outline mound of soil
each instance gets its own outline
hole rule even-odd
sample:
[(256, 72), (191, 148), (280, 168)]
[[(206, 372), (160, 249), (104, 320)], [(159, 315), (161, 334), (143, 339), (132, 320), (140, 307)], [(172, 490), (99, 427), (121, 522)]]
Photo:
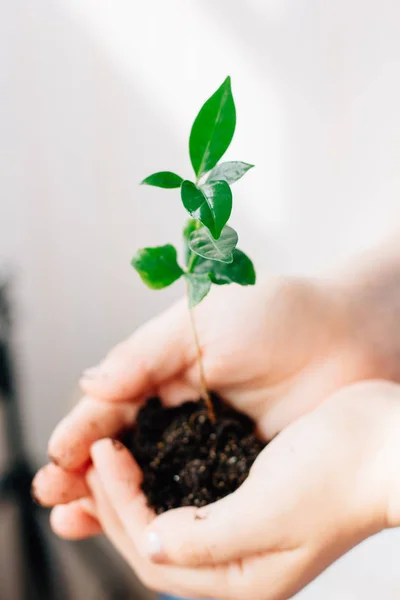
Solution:
[(139, 412), (135, 427), (124, 434), (123, 441), (132, 453), (140, 466), (144, 475), (142, 488), (148, 500), (148, 504), (159, 514), (167, 510), (183, 506), (192, 506), (201, 507), (222, 498), (236, 490), (247, 477), (251, 466), (265, 445), (255, 434), (255, 425), (251, 419), (227, 406), (219, 397), (212, 394), (216, 420), (211, 422), (204, 402), (186, 402), (177, 407), (164, 407), (158, 397), (150, 398)]

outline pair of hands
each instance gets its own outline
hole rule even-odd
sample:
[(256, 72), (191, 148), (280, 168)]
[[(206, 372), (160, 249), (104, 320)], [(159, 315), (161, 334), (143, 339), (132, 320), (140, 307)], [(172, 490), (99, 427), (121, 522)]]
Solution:
[(140, 403), (151, 393), (159, 393), (169, 405), (198, 396), (199, 379), (187, 308), (183, 301), (139, 330), (130, 339), (116, 347), (97, 368), (86, 372), (80, 384), (86, 396), (56, 429), (49, 443), (49, 453), (53, 461), (39, 472), (34, 481), (34, 494), (43, 505), (54, 506), (50, 520), (57, 534), (72, 539), (104, 532), (148, 587), (187, 596), (281, 600), (290, 597), (353, 545), (383, 528), (400, 524), (400, 506), (394, 489), (397, 443), (396, 429), (400, 422), (400, 391), (397, 385), (383, 382), (360, 383), (340, 390), (351, 382), (383, 376), (351, 331), (352, 317), (345, 294), (340, 288), (298, 280), (246, 288), (217, 288), (198, 309), (196, 315), (209, 387), (256, 420), (261, 437), (273, 440), (257, 459), (246, 482), (233, 494), (203, 509), (181, 508), (155, 518), (140, 489), (141, 473), (130, 453), (109, 440), (134, 421)]

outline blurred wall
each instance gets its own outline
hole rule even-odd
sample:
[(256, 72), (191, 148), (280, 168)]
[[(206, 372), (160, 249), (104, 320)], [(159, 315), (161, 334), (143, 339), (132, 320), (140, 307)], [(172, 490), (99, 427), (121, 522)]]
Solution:
[[(400, 4), (395, 0), (341, 0), (322, 2), (315, 0), (197, 0), (148, 0), (139, 3), (132, 0), (0, 0), (0, 263), (14, 272), (18, 317), (17, 344), (28, 439), (35, 456), (43, 461), (48, 435), (75, 395), (76, 381), (82, 369), (96, 362), (111, 345), (182, 293), (178, 286), (157, 294), (144, 288), (128, 264), (135, 249), (145, 244), (179, 242), (179, 224), (184, 216), (177, 193), (138, 187), (138, 181), (153, 171), (166, 168), (190, 177), (187, 140), (193, 118), (203, 101), (231, 73), (238, 112), (237, 134), (227, 157), (255, 163), (257, 167), (235, 186), (235, 220), (239, 225), (243, 247), (272, 271), (300, 274), (318, 274), (382, 238), (399, 219), (400, 83), (398, 78), (400, 50)], [(354, 561), (335, 568), (303, 598), (359, 598), (363, 578), (369, 580), (363, 598), (376, 598), (385, 570), (386, 599), (398, 598), (400, 590), (389, 559), (373, 570), (378, 545), (381, 557), (390, 552), (394, 537), (387, 535), (356, 551)]]

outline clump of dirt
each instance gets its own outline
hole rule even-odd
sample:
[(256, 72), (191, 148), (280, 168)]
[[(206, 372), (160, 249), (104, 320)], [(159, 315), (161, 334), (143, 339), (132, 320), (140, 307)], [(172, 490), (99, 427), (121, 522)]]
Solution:
[(124, 433), (123, 440), (136, 459), (143, 472), (142, 488), (148, 500), (148, 504), (159, 514), (170, 509), (185, 506), (201, 507), (220, 499), (236, 490), (247, 477), (251, 466), (265, 445), (256, 435), (254, 422), (250, 418), (226, 405), (217, 395), (211, 394), (215, 412), (215, 422), (211, 422), (204, 402), (186, 402), (177, 407), (165, 407), (158, 397), (150, 398), (140, 410), (134, 429)]

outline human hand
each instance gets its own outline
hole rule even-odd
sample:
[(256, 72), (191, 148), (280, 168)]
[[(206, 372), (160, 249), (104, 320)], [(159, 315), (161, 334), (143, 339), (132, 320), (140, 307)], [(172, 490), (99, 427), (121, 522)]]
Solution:
[[(223, 287), (215, 290), (195, 311), (208, 385), (236, 408), (248, 414), (255, 419), (262, 437), (270, 439), (285, 426), (314, 407), (331, 392), (348, 382), (376, 375), (372, 366), (363, 350), (350, 336), (346, 297), (334, 286), (322, 285), (302, 280), (282, 280), (271, 284), (260, 283), (254, 288)], [(89, 371), (82, 380), (82, 388), (87, 395), (73, 411), (59, 424), (50, 441), (49, 454), (57, 465), (49, 465), (40, 471), (34, 482), (34, 492), (39, 501), (48, 506), (70, 503), (70, 519), (65, 515), (64, 528), (57, 531), (67, 537), (81, 537), (99, 532), (99, 527), (76, 500), (88, 494), (84, 476), (89, 462), (89, 450), (92, 443), (104, 437), (114, 436), (133, 423), (140, 403), (150, 394), (159, 393), (168, 405), (199, 396), (199, 374), (187, 307), (182, 301), (140, 329), (129, 339), (116, 347), (96, 370)]]
[[(106, 440), (98, 441), (92, 448), (93, 469), (87, 478), (94, 497), (93, 511), (107, 535), (145, 584), (150, 588), (193, 597), (216, 597), (223, 599), (285, 600), (301, 589), (336, 559), (362, 540), (386, 527), (400, 525), (400, 501), (398, 477), (400, 458), (398, 432), (400, 424), (400, 386), (384, 382), (366, 382), (348, 387), (334, 394), (311, 413), (289, 426), (272, 441), (256, 460), (246, 481), (235, 493), (200, 510), (192, 507), (176, 509), (156, 517), (148, 507), (140, 487), (141, 474), (134, 460), (127, 450)], [(58, 507), (55, 514), (58, 522), (67, 507)]]

